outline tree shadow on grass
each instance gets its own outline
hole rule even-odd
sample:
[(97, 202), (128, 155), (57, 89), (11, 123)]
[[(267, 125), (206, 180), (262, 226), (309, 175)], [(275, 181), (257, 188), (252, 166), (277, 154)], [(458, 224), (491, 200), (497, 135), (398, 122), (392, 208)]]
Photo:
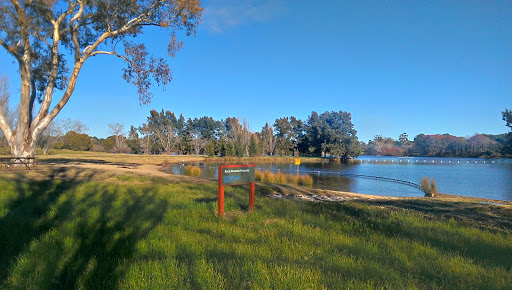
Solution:
[(44, 158), (46, 159), (42, 159), (38, 160), (38, 163), (43, 164), (82, 164), (80, 163), (89, 164), (111, 165), (122, 166), (138, 167), (140, 164), (135, 163), (119, 162), (113, 162), (105, 160), (100, 159), (96, 159), (74, 158)]
[(74, 177), (67, 176), (62, 180), (63, 172), (54, 171), (48, 180), (24, 182), (21, 178), (16, 180), (16, 195), (7, 207), (8, 213), (0, 219), (0, 244), (3, 252), (0, 261), (0, 288), (23, 288), (36, 285), (42, 288), (116, 288), (128, 269), (130, 258), (134, 255), (136, 243), (144, 238), (161, 222), (168, 207), (167, 201), (160, 199), (150, 187), (139, 188), (93, 182), (83, 183), (93, 178), (93, 172), (87, 178), (76, 179), (80, 172), (75, 173)]

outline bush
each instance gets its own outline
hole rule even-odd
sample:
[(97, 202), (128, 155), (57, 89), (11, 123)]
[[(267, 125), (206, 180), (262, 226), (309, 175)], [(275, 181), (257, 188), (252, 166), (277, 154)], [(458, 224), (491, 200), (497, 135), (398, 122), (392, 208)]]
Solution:
[(77, 151), (90, 151), (93, 147), (93, 143), (90, 137), (86, 134), (80, 134), (73, 131), (68, 131), (63, 137), (62, 139), (63, 140), (54, 145), (55, 149), (67, 149)]

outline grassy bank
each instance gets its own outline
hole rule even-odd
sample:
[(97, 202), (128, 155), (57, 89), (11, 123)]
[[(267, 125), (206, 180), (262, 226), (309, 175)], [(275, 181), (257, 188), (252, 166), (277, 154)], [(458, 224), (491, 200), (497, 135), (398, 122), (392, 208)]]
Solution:
[[(49, 169), (46, 179), (27, 178), (25, 171), (0, 176), (0, 288), (152, 288), (287, 288), (344, 288), (348, 287), (431, 288), (506, 288), (512, 285), (512, 226), (507, 223), (497, 224), (488, 220), (480, 223), (436, 217), (414, 209), (421, 207), (429, 208), (429, 202), (377, 203), (358, 201), (342, 203), (314, 203), (284, 199), (276, 200), (262, 197), (272, 190), (264, 185), (257, 187), (256, 211), (247, 213), (247, 187), (226, 187), (226, 216), (223, 220), (216, 216), (216, 184), (182, 176), (179, 182), (134, 175), (112, 175), (96, 171)], [(511, 220), (510, 208), (488, 206), (503, 215), (497, 219)], [(450, 203), (442, 204), (452, 209), (460, 205)]]

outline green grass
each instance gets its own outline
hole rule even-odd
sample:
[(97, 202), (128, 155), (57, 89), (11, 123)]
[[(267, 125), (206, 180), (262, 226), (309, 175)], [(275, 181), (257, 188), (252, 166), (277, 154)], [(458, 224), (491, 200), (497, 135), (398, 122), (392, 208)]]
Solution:
[[(225, 218), (216, 217), (217, 184), (172, 183), (163, 179), (131, 175), (105, 178), (63, 177), (62, 172), (55, 172), (48, 180), (32, 181), (22, 177), (0, 177), (0, 288), (37, 288), (42, 289), (67, 288), (154, 288), (173, 289), (196, 288), (216, 289), (265, 288), (289, 289), (334, 288), (508, 288), (512, 283), (512, 235), (510, 227), (499, 230), (477, 227), (469, 223), (447, 219), (424, 218), (424, 214), (412, 210), (374, 205), (362, 202), (332, 203), (313, 203), (285, 199), (276, 200), (257, 195), (255, 211), (248, 212), (248, 187), (226, 187)], [(257, 187), (257, 194), (266, 189)]]

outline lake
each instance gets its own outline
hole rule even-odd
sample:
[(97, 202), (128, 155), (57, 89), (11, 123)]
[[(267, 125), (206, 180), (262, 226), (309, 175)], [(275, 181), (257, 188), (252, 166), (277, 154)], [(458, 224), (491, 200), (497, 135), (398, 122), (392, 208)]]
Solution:
[[(330, 161), (318, 162), (308, 162), (303, 158), (300, 166), (286, 163), (262, 163), (256, 164), (256, 169), (263, 170), (279, 171), (291, 173), (310, 174), (314, 180), (313, 187), (316, 188), (386, 196), (417, 197), (424, 196), (423, 192), (418, 188), (405, 184), (360, 176), (377, 176), (419, 184), (421, 179), (425, 176), (435, 179), (439, 192), (458, 195), (512, 201), (512, 160), (508, 159), (437, 158), (427, 157), (405, 158), (374, 156), (362, 156), (349, 162)], [(202, 167), (201, 176), (207, 178), (217, 178), (216, 164), (204, 163), (191, 164)], [(177, 165), (168, 169), (175, 174), (184, 174), (184, 165)]]

